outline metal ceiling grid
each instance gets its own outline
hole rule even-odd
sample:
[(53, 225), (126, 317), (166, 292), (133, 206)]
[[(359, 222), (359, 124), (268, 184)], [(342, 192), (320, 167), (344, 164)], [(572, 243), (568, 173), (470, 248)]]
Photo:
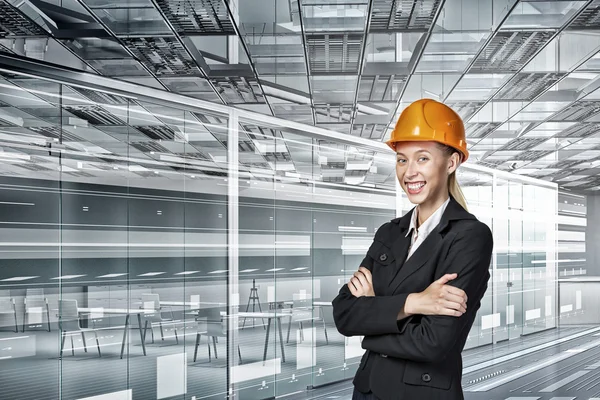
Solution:
[(46, 126), (44, 127), (29, 127), (28, 129), (40, 135), (53, 139), (57, 139), (63, 142), (81, 142), (84, 140), (79, 137), (68, 132), (58, 127), (54, 126)]
[(423, 0), (419, 1), (405, 0), (372, 0), (371, 28), (369, 32), (374, 32), (379, 31), (383, 32), (406, 31), (426, 31), (433, 22), (438, 8), (442, 2), (439, 0)]
[(497, 150), (498, 152), (505, 151), (520, 151), (529, 150), (543, 143), (548, 140), (545, 138), (525, 138), (517, 138), (506, 144)]
[(594, 30), (600, 28), (600, 0), (595, 0), (565, 29), (570, 30)]
[(328, 73), (341, 73), (358, 74), (359, 60), (364, 37), (361, 33), (335, 34), (306, 34), (307, 49), (309, 58), (309, 66), (311, 74)]
[(152, 141), (137, 141), (135, 142), (129, 142), (130, 146), (144, 153), (149, 153), (153, 152), (160, 153), (170, 153), (170, 151), (163, 146), (161, 146), (158, 142)]
[(533, 161), (553, 153), (553, 151), (530, 150), (529, 150), (525, 151), (524, 151), (516, 156), (513, 160), (524, 161)]
[(577, 122), (582, 122), (595, 115), (600, 111), (600, 102), (594, 101), (578, 101), (566, 107), (552, 116), (550, 121), (554, 121), (558, 122), (562, 121)]
[(67, 111), (81, 119), (88, 121), (91, 125), (118, 125), (120, 126), (127, 124), (119, 118), (98, 105), (80, 106), (69, 106), (67, 105), (62, 107)]
[(556, 33), (552, 31), (499, 31), (476, 59), (472, 68), (473, 71), (488, 72), (516, 72), (522, 69), (526, 64), (538, 50), (547, 44)]
[(175, 131), (171, 127), (164, 125), (140, 126), (136, 125), (136, 129), (153, 140), (161, 140), (170, 141), (174, 140), (176, 136)]
[(465, 123), (465, 127), (467, 138), (482, 138), (486, 136), (491, 132), (498, 128), (501, 125), (498, 123), (487, 122), (489, 123)]
[(509, 84), (505, 86), (493, 97), (498, 100), (514, 100), (531, 101), (550, 88), (566, 75), (565, 73), (517, 73)]
[(596, 123), (578, 123), (562, 131), (555, 136), (561, 138), (584, 138), (591, 135), (597, 133), (600, 129)]
[(0, 0), (0, 38), (4, 38), (8, 36), (21, 37), (47, 37), (48, 33), (37, 24), (18, 10), (5, 0)]
[(170, 37), (140, 37), (136, 38), (120, 38), (130, 51), (136, 57), (151, 71), (157, 76), (184, 75), (195, 75), (202, 76), (201, 72), (186, 50), (177, 39)]
[(222, 0), (155, 0), (158, 6), (179, 34), (186, 35), (235, 35), (235, 31), (226, 7)]

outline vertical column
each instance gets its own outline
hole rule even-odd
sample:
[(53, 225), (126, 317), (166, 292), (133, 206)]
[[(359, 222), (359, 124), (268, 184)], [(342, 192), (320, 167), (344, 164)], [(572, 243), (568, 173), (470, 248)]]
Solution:
[(238, 144), (239, 140), (238, 119), (238, 115), (237, 110), (232, 109), (229, 114), (228, 125), (228, 225), (228, 278), (227, 282), (228, 300), (228, 305), (227, 314), (232, 317), (228, 319), (228, 333), (227, 342), (228, 364), (228, 384), (229, 398), (232, 398), (234, 388), (232, 376), (234, 366), (238, 364), (238, 359), (237, 350), (239, 341), (237, 312), (239, 304), (239, 184), (239, 159)]
[[(497, 301), (499, 283), (497, 279), (497, 245), (495, 245), (493, 249), (492, 258), (492, 271), (491, 275), (492, 283), (491, 281), (492, 293), (492, 315), (499, 313)], [(492, 194), (491, 201), (492, 223), (492, 233), (496, 232), (497, 225), (496, 221), (498, 213), (496, 201), (494, 200), (497, 186), (497, 176), (495, 171), (492, 176)], [(491, 342), (493, 344), (497, 343), (497, 336), (495, 333), (497, 328), (493, 328)], [(494, 242), (497, 243), (496, 236), (494, 234)]]
[(549, 326), (547, 321), (544, 328), (554, 327), (558, 327), (560, 313), (558, 299), (559, 295), (558, 290), (558, 275), (557, 262), (558, 256), (557, 252), (558, 208), (558, 186), (552, 189), (552, 199), (546, 202), (543, 212), (548, 214), (546, 221), (546, 253), (545, 290), (546, 296), (552, 296), (552, 318), (553, 324)]
[[(236, 34), (228, 36), (228, 60), (230, 65), (237, 64), (239, 63), (239, 38)], [(229, 5), (232, 19), (233, 19), (233, 23), (239, 26), (239, 15), (238, 0), (228, 0)]]

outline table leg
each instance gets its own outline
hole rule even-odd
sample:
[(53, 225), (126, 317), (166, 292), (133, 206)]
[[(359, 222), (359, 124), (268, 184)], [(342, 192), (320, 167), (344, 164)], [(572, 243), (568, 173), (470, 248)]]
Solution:
[(263, 362), (266, 361), (268, 347), (269, 339), (269, 335), (272, 322), (272, 318), (268, 318), (268, 322), (266, 336), (264, 348), (264, 351)]
[(130, 315), (128, 314), (127, 313), (124, 327), (124, 331), (123, 335), (121, 352), (120, 357), (122, 360), (123, 356), (124, 350), (127, 337), (128, 328), (129, 324), (129, 319)]
[(144, 333), (143, 332), (141, 318), (141, 314), (139, 313), (137, 314), (138, 322), (138, 326), (141, 340), (143, 352), (144, 356), (146, 356), (145, 337)]
[(277, 317), (277, 323), (278, 327), (279, 335), (281, 350), (282, 358), (282, 362), (285, 363), (285, 353), (283, 339), (281, 323), (281, 317)]

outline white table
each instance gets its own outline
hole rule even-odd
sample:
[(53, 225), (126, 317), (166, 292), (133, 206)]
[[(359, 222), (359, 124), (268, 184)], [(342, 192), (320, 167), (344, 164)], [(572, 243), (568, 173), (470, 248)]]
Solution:
[(138, 308), (136, 309), (121, 308), (83, 307), (78, 307), (78, 313), (83, 314), (99, 313), (113, 315), (126, 315), (120, 358), (122, 359), (123, 357), (129, 324), (130, 315), (134, 314), (137, 315), (138, 323), (138, 329), (139, 329), (143, 353), (145, 357), (147, 355), (145, 345), (145, 335), (142, 326), (141, 318), (142, 314), (152, 314), (156, 312), (155, 310), (146, 310)]
[[(269, 341), (269, 337), (272, 324), (272, 320), (276, 319), (278, 323), (278, 329), (279, 333), (281, 350), (282, 358), (282, 362), (285, 362), (285, 354), (282, 331), (281, 324), (281, 318), (290, 318), (290, 324), (292, 314), (289, 312), (283, 311), (285, 312), (241, 312), (235, 313), (235, 316), (243, 318), (264, 318), (268, 320), (266, 332), (265, 343), (264, 348), (263, 361), (266, 361), (267, 354)], [(232, 318), (234, 316), (230, 315), (226, 317)]]

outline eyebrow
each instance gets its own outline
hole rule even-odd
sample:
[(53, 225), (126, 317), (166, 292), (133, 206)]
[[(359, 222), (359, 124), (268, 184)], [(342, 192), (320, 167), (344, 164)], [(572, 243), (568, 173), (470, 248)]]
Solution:
[[(421, 153), (423, 152), (431, 154), (428, 150), (422, 149), (420, 149), (415, 152), (416, 153)], [(402, 156), (406, 157), (403, 153), (399, 152), (398, 151), (397, 156)]]

